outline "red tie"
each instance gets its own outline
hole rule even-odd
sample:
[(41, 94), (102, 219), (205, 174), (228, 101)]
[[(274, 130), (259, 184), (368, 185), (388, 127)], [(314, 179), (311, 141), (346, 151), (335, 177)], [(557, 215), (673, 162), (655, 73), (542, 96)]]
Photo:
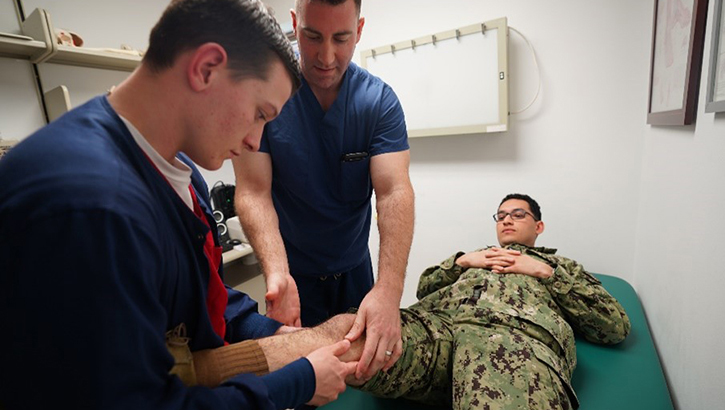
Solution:
[[(224, 341), (226, 324), (224, 318), (224, 314), (228, 301), (228, 296), (224, 285), (218, 271), (222, 253), (222, 247), (215, 246), (213, 237), (210, 229), (207, 234), (203, 250), (208, 262), (209, 270), (209, 279), (206, 302), (207, 309), (214, 332)], [(192, 185), (190, 183), (189, 188), (193, 202), (194, 214), (209, 228), (209, 224), (204, 213), (201, 208)], [(168, 182), (166, 178), (144, 151), (144, 154), (150, 163), (164, 179)], [(225, 340), (224, 345), (229, 344)]]
[[(219, 336), (224, 341), (225, 329), (226, 325), (224, 315), (228, 300), (228, 296), (224, 285), (218, 271), (222, 253), (222, 248), (215, 245), (211, 229), (207, 233), (204, 245), (204, 252), (208, 261), (209, 269), (209, 279), (206, 303), (207, 309), (213, 329)], [(195, 215), (209, 228), (208, 221), (198, 202), (196, 195), (191, 185), (189, 187), (193, 203)]]

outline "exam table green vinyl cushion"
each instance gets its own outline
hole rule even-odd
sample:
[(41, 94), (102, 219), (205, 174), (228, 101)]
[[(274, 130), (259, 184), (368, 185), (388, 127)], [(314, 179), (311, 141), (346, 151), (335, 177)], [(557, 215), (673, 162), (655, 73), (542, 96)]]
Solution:
[[(632, 325), (631, 332), (625, 341), (620, 344), (612, 346), (605, 346), (589, 343), (577, 335), (577, 367), (574, 373), (572, 383), (580, 402), (580, 410), (673, 410), (673, 405), (662, 369), (639, 298), (630, 284), (623, 279), (607, 275), (595, 274), (601, 281), (603, 285), (622, 305), (628, 314)], [(432, 410), (430, 406), (401, 399), (381, 399), (349, 387), (337, 400), (319, 409), (324, 410)]]

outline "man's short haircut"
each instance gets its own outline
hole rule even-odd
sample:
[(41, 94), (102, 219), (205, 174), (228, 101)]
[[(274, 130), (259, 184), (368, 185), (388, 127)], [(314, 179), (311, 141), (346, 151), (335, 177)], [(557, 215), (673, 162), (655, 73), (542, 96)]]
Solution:
[(152, 30), (150, 36), (148, 49), (142, 61), (153, 71), (159, 72), (172, 66), (180, 54), (210, 42), (220, 44), (227, 53), (229, 66), (233, 73), (234, 79), (255, 78), (267, 81), (269, 68), (275, 57), (279, 58), (287, 70), (293, 84), (293, 92), (301, 85), (299, 64), (288, 40), (277, 22), (260, 0), (173, 0)]
[[(334, 6), (344, 3), (349, 0), (311, 0), (311, 1), (323, 3), (328, 4)], [(360, 14), (361, 8), (361, 4), (362, 0), (354, 0), (358, 17)], [(300, 2), (304, 0), (295, 0), (295, 11), (299, 16), (300, 10)]]
[(541, 221), (541, 211), (538, 203), (534, 199), (529, 196), (525, 194), (511, 193), (504, 197), (500, 203), (499, 207), (505, 202), (509, 200), (514, 199), (523, 200), (527, 202), (532, 213), (537, 221)]

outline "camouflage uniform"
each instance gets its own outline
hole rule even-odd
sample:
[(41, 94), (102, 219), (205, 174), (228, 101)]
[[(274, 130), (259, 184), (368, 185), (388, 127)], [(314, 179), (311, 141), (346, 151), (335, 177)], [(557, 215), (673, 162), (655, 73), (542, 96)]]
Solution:
[(526, 247), (516, 244), (509, 247), (546, 263), (555, 268), (551, 278), (541, 279), (522, 274), (496, 274), (486, 269), (465, 269), (454, 263), (464, 252), (457, 253), (440, 264), (427, 269), (421, 276), (417, 294), (419, 302), (401, 311), (404, 354), (388, 372), (380, 372), (360, 389), (384, 397), (401, 397), (436, 405), (453, 405), (453, 409), (569, 409), (578, 407), (578, 401), (569, 382), (576, 364), (576, 352), (572, 326), (589, 341), (609, 344), (621, 342), (630, 330), (629, 320), (621, 305), (601, 286), (600, 282), (575, 261), (556, 255), (556, 249)]

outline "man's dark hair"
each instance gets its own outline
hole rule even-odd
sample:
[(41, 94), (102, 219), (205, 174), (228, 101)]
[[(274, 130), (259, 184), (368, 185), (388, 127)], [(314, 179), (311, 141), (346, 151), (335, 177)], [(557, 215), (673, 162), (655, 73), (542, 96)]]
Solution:
[(538, 203), (534, 199), (529, 196), (525, 194), (511, 193), (513, 194), (509, 194), (503, 198), (499, 205), (499, 207), (505, 202), (509, 200), (514, 199), (522, 200), (527, 202), (532, 213), (537, 221), (541, 221), (541, 211)]
[(180, 54), (210, 42), (220, 44), (227, 53), (229, 65), (235, 79), (252, 78), (267, 80), (269, 68), (275, 56), (281, 60), (288, 72), (293, 84), (293, 91), (299, 88), (301, 82), (299, 64), (290, 44), (277, 22), (260, 0), (173, 0), (151, 31), (148, 48), (142, 61), (153, 71), (158, 72), (171, 67)]
[[(313, 0), (311, 1), (316, 1), (322, 3), (328, 4), (334, 6), (345, 3), (345, 2), (349, 0)], [(354, 0), (358, 16), (360, 15), (361, 7), (361, 1), (363, 0)], [(300, 14), (300, 1), (303, 1), (301, 0), (296, 0), (295, 5), (295, 9), (296, 13)]]

